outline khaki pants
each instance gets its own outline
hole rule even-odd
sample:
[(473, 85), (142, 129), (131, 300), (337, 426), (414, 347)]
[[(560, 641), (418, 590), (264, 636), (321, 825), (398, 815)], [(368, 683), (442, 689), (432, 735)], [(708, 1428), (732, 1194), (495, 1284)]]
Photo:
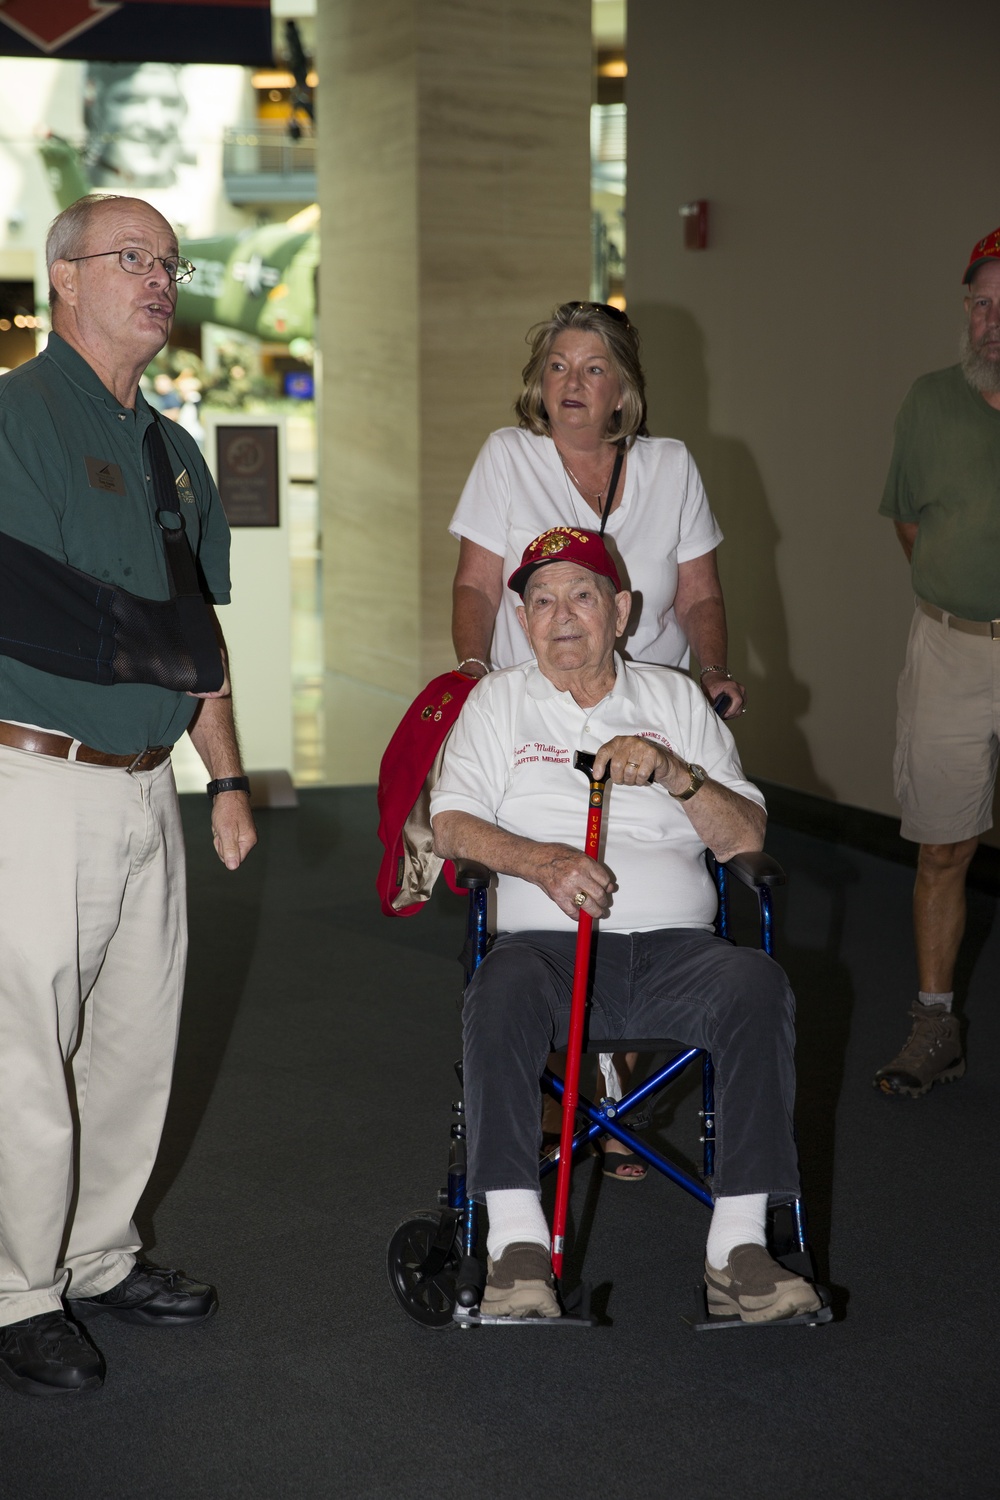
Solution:
[(132, 1217), (156, 1156), (169, 1095), (182, 994), (187, 943), (183, 841), (170, 761), (152, 771), (133, 774), (0, 747), (0, 1326), (57, 1308), (69, 1282), (74, 1295), (93, 1295), (115, 1286), (130, 1270), (140, 1243)]
[(911, 626), (906, 659), (897, 690), (897, 737), (894, 764), (895, 793), (901, 808), (901, 837), (922, 844), (958, 843), (990, 829), (1000, 733), (1000, 641), (956, 631), (926, 615), (918, 606)]

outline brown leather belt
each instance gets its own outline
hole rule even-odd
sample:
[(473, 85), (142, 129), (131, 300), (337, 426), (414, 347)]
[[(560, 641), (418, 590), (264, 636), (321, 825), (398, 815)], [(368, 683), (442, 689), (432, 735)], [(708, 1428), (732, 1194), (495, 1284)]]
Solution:
[(918, 597), (917, 602), (918, 606), (926, 615), (940, 623), (944, 623), (950, 629), (969, 634), (988, 637), (995, 641), (1000, 641), (1000, 618), (991, 620), (981, 621), (966, 620), (947, 613)]
[(152, 770), (163, 763), (170, 755), (172, 746), (153, 746), (133, 754), (113, 755), (77, 743), (75, 755), (69, 754), (76, 741), (68, 737), (0, 721), (0, 744), (24, 751), (68, 760), (72, 759), (90, 765), (121, 769), (130, 772)]

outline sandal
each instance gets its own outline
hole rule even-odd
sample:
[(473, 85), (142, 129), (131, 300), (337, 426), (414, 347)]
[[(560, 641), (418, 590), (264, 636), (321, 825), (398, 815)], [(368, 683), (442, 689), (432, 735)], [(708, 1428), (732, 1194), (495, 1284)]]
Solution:
[[(603, 1145), (598, 1148), (602, 1157), (602, 1174), (617, 1181), (624, 1182), (643, 1182), (648, 1174), (648, 1163), (636, 1153), (630, 1151), (622, 1152), (608, 1152)], [(637, 1168), (642, 1170), (622, 1173), (620, 1167)]]

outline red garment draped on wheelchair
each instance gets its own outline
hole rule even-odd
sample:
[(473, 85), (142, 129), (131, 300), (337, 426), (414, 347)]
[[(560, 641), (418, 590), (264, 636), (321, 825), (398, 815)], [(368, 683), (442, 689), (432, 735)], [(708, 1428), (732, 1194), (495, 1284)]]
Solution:
[(438, 776), (445, 742), (477, 679), (454, 670), (433, 679), (410, 706), (396, 730), (382, 758), (378, 786), (379, 823), (378, 836), (385, 850), (376, 882), (383, 912), (390, 916), (410, 916), (422, 910), (443, 867), (448, 886), (457, 894), (464, 894), (455, 883), (454, 866), (433, 854), (429, 813), (430, 792)]

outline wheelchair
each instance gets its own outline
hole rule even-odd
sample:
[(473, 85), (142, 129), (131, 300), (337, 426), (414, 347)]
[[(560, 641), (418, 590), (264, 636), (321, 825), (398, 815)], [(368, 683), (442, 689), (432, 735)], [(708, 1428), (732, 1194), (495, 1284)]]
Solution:
[[(487, 1267), (477, 1254), (479, 1205), (466, 1193), (466, 1131), (464, 1101), (460, 1098), (453, 1104), (446, 1186), (439, 1191), (437, 1209), (411, 1214), (396, 1227), (388, 1245), (386, 1265), (390, 1290), (408, 1317), (426, 1330), (494, 1324), (572, 1328), (599, 1326), (589, 1310), (589, 1289), (584, 1285), (571, 1290), (558, 1285), (565, 1316), (559, 1319), (491, 1318), (480, 1313)], [(572, 1147), (574, 1162), (598, 1138), (613, 1137), (674, 1184), (711, 1209), (715, 1146), (714, 1074), (711, 1057), (703, 1048), (681, 1048), (670, 1038), (615, 1038), (615, 1052), (673, 1053), (669, 1060), (618, 1100), (578, 1098)], [(700, 1069), (702, 1096), (701, 1120), (702, 1174), (700, 1180), (647, 1142), (626, 1122), (690, 1067)], [(722, 865), (706, 854), (718, 894), (717, 933), (731, 942), (731, 877), (750, 888), (756, 896), (760, 946), (771, 957), (774, 948), (773, 889), (787, 883), (783, 869), (765, 853), (740, 853)], [(772, 1201), (768, 1213), (768, 1250), (787, 1269), (815, 1281), (815, 1265), (808, 1241), (805, 1215), (801, 1198)], [(466, 985), (486, 955), (491, 941), (487, 923), (488, 890), (493, 873), (479, 864), (456, 863), (456, 885), (470, 892), (466, 941), (462, 954)], [(817, 1311), (773, 1323), (749, 1324), (738, 1317), (709, 1316), (703, 1286), (695, 1290), (693, 1311), (683, 1319), (696, 1332), (716, 1329), (815, 1326), (832, 1321), (829, 1290), (816, 1284), (822, 1305)], [(541, 1077), (542, 1089), (561, 1102), (564, 1090), (563, 1080), (546, 1068)], [(558, 1151), (540, 1161), (540, 1181), (558, 1169)], [(609, 1043), (584, 1040), (585, 1053), (607, 1052)], [(461, 1085), (462, 1062), (454, 1067)]]

